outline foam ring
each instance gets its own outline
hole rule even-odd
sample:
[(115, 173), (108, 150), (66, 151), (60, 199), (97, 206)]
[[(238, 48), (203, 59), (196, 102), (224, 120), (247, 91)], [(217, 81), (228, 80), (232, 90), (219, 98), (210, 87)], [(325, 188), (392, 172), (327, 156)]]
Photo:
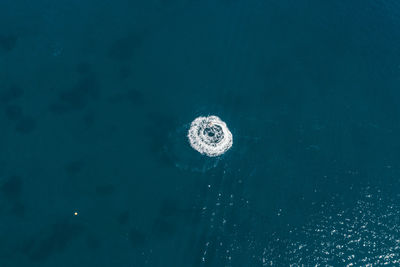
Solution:
[(216, 116), (209, 116), (207, 117), (198, 117), (192, 122), (187, 136), (189, 140), (191, 147), (202, 154), (211, 157), (215, 157), (219, 156), (223, 154), (230, 149), (233, 143), (233, 139), (232, 135), (225, 122)]

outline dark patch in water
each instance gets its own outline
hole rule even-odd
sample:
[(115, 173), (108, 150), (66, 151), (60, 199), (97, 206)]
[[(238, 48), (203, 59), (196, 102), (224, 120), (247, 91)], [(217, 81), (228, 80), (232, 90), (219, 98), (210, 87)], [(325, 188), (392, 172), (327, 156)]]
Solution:
[(85, 62), (80, 62), (82, 63), (77, 64), (76, 69), (77, 72), (83, 76), (90, 75), (92, 75), (93, 74), (91, 65)]
[(23, 114), (22, 109), (20, 106), (12, 104), (13, 105), (10, 105), (6, 106), (5, 111), (4, 110), (6, 118), (13, 121), (21, 119), (21, 118)]
[(115, 192), (115, 186), (110, 184), (106, 184), (108, 185), (100, 185), (96, 186), (96, 194), (100, 196), (109, 196)]
[(144, 36), (144, 33), (132, 33), (132, 34), (117, 40), (110, 46), (108, 54), (109, 54), (110, 58), (120, 61), (131, 61), (137, 49), (142, 45)]
[(127, 79), (130, 75), (132, 71), (131, 67), (127, 64), (122, 64), (124, 65), (120, 66), (119, 70), (119, 74), (122, 80)]
[(14, 200), (19, 198), (21, 194), (22, 188), (22, 181), (21, 177), (17, 176), (11, 176), (0, 188), (2, 195), (9, 199), (13, 199)]
[(25, 206), (20, 200), (16, 200), (11, 206), (9, 210), (9, 213), (16, 216), (21, 217), (25, 214), (25, 210), (26, 210)]
[(6, 51), (10, 51), (14, 49), (17, 43), (18, 38), (16, 35), (12, 34), (7, 34), (9, 35), (0, 35), (0, 48), (1, 48)]
[(33, 117), (27, 116), (22, 116), (17, 122), (15, 126), (15, 130), (19, 133), (24, 134), (28, 134), (35, 130), (36, 126), (36, 122)]
[(135, 228), (132, 228), (129, 233), (128, 237), (130, 242), (132, 246), (136, 248), (139, 247), (143, 246), (146, 242), (146, 235)]
[(118, 93), (114, 95), (109, 98), (110, 103), (115, 104), (123, 102), (128, 102), (134, 105), (136, 105), (142, 102), (143, 96), (143, 95), (140, 91), (134, 90), (129, 90), (131, 91), (120, 93)]
[(179, 215), (179, 214), (181, 210), (178, 205), (179, 205), (179, 202), (175, 199), (167, 199), (163, 201), (161, 206), (159, 212), (160, 217), (167, 217)]
[(46, 231), (44, 231), (35, 236), (25, 243), (22, 249), (22, 253), (24, 253), (31, 261), (36, 262), (43, 262), (51, 256), (57, 253), (60, 253), (65, 250), (69, 243), (81, 235), (85, 228), (80, 224), (63, 221), (64, 222), (59, 222), (49, 227), (45, 227)]
[(122, 212), (118, 215), (117, 220), (120, 225), (125, 225), (129, 222), (130, 216), (130, 215), (128, 211), (123, 211), (125, 212)]
[(75, 87), (69, 90), (64, 91), (60, 93), (58, 101), (50, 106), (50, 110), (56, 113), (62, 113), (75, 110), (80, 110), (85, 108), (92, 99), (97, 99), (99, 95), (99, 86), (97, 80), (93, 74), (89, 74), (79, 80)]
[(12, 86), (0, 93), (0, 101), (4, 103), (6, 103), (17, 100), (18, 99), (23, 96), (24, 92), (24, 90), (17, 86)]
[(93, 113), (89, 113), (85, 115), (83, 119), (84, 123), (85, 123), (86, 127), (91, 127), (95, 122), (95, 117)]
[(170, 236), (174, 234), (177, 230), (177, 225), (176, 225), (172, 223), (167, 219), (162, 217), (160, 217), (155, 220), (152, 231), (156, 237), (161, 238), (165, 238)]
[(7, 206), (5, 207), (6, 213), (21, 217), (24, 215), (25, 211), (25, 206), (22, 202), (21, 199), (22, 185), (22, 181), (21, 177), (17, 176), (12, 176), (0, 186), (0, 195), (4, 197), (6, 200)]
[(86, 241), (88, 248), (92, 249), (96, 249), (100, 247), (101, 245), (101, 241), (93, 234), (88, 234), (86, 238)]
[(65, 170), (68, 175), (75, 175), (82, 171), (82, 170), (84, 167), (84, 162), (80, 160), (76, 160), (66, 164), (65, 166)]

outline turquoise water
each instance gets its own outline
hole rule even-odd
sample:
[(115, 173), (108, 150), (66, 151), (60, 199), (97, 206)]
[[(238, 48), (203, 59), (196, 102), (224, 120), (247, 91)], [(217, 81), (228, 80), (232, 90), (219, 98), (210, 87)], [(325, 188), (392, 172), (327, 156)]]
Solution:
[[(245, 266), (332, 265), (398, 264), (400, 247), (399, 221), (400, 127), (400, 5), (395, 1), (336, 1), (324, 4), (319, 1), (237, 0), (204, 1), (164, 0), (142, 1), (19, 1), (3, 0), (0, 4), (0, 266)], [(215, 114), (226, 122), (233, 135), (233, 146), (222, 157), (207, 159), (190, 148), (186, 136), (187, 127), (195, 117)]]

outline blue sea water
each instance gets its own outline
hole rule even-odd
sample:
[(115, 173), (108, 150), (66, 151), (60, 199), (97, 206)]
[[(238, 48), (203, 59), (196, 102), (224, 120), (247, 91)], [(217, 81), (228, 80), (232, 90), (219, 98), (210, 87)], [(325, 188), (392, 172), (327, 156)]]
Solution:
[[(400, 5), (399, 1), (223, 0), (78, 1), (74, 0), (42, 1), (1, 0), (0, 8), (0, 267), (45, 266), (292, 266), (398, 265), (400, 261), (400, 185)], [(195, 117), (215, 114), (226, 122), (233, 135), (233, 147), (220, 158), (206, 159), (190, 148), (184, 131)]]

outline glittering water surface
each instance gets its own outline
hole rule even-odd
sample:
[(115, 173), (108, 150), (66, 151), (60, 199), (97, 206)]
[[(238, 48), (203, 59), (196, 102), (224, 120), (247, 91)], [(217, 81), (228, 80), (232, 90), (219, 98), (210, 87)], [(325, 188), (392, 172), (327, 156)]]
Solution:
[(328, 203), (321, 205), (321, 211), (310, 217), (306, 224), (298, 228), (290, 229), (288, 236), (283, 238), (278, 235), (274, 234), (272, 240), (265, 248), (262, 257), (263, 265), (295, 264), (341, 266), (368, 266), (387, 265), (391, 266), (400, 264), (400, 232), (398, 226), (400, 219), (400, 207), (398, 203), (400, 194), (392, 198), (388, 198), (378, 190), (367, 188), (359, 195), (359, 199), (349, 207), (337, 205), (339, 196), (334, 198)]

